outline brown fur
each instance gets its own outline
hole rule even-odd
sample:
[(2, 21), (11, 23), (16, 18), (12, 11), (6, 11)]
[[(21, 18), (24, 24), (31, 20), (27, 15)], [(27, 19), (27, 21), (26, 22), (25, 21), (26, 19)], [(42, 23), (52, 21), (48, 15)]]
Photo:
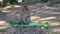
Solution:
[(25, 4), (22, 5), (23, 10), (29, 11), (28, 10), (28, 6)]
[(22, 13), (21, 18), (21, 22), (25, 24), (27, 24), (30, 20), (30, 13), (28, 9), (28, 7), (25, 3), (21, 5), (23, 6), (21, 8), (22, 12), (21, 15)]

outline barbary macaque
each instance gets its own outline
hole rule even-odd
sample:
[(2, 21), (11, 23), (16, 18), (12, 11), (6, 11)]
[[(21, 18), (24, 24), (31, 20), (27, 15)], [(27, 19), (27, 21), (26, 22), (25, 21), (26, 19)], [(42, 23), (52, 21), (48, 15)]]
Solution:
[(30, 21), (30, 12), (28, 8), (27, 4), (23, 3), (21, 9), (22, 10), (21, 13), (21, 23), (24, 24), (28, 24)]

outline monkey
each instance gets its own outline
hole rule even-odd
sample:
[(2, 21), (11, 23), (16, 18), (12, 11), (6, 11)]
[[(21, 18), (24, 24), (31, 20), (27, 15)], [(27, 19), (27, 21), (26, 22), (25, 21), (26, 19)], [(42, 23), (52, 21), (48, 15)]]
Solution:
[(26, 3), (23, 3), (21, 6), (22, 13), (20, 14), (22, 14), (21, 17), (21, 22), (24, 24), (28, 24), (26, 23), (30, 22), (30, 12)]

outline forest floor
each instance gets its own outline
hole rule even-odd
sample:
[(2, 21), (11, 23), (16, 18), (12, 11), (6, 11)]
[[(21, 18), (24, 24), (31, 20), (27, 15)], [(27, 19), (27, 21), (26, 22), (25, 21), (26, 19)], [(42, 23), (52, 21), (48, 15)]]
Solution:
[[(38, 2), (36, 5), (31, 5), (31, 6), (29, 6), (29, 8), (31, 12), (31, 21), (40, 21), (41, 23), (43, 23), (47, 21), (50, 23), (50, 28), (48, 28), (48, 30), (47, 29), (44, 32), (40, 33), (41, 31), (40, 27), (18, 27), (18, 28), (17, 27), (11, 27), (10, 29), (7, 29), (7, 31), (3, 33), (3, 32), (0, 32), (0, 34), (51, 34), (51, 33), (53, 34), (52, 32), (56, 32), (54, 34), (60, 34), (60, 3), (59, 4), (55, 4), (52, 7), (47, 7), (47, 6), (45, 6), (45, 4), (39, 4)], [(3, 14), (0, 14), (0, 20), (9, 20), (9, 19), (13, 19), (13, 20), (18, 21), (20, 20), (20, 12), (21, 11), (20, 8), (21, 6), (18, 5), (15, 5), (11, 7), (11, 6), (5, 7), (5, 8), (0, 8), (0, 10), (2, 10), (2, 12)], [(49, 32), (49, 33), (46, 33), (46, 32)], [(14, 6), (16, 6), (14, 7)], [(7, 9), (7, 8), (9, 8)], [(51, 32), (51, 33), (50, 33)]]

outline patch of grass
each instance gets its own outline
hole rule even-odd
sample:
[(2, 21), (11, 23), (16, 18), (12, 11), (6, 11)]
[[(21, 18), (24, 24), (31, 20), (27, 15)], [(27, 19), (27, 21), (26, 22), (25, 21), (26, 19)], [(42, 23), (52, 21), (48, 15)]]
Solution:
[(3, 7), (5, 7), (9, 5), (10, 5), (9, 0), (5, 0), (3, 3)]
[(29, 26), (40, 26), (41, 23), (36, 21), (33, 21), (29, 23)]
[(7, 21), (10, 25), (14, 26), (18, 26), (17, 27), (21, 25), (20, 23), (12, 20), (8, 21)]

